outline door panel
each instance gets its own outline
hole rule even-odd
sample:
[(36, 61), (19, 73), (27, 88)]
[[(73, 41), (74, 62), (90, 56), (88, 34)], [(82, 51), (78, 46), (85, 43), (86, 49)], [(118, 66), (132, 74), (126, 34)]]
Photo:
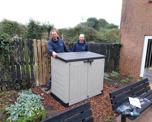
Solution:
[(69, 104), (72, 104), (78, 102), (87, 98), (87, 63), (82, 62), (84, 61), (79, 61), (77, 62), (71, 62), (70, 65), (70, 100)]
[(88, 64), (88, 96), (90, 97), (100, 94), (103, 89), (103, 85), (104, 69), (104, 63), (105, 59), (96, 59), (98, 60), (94, 60), (91, 64)]

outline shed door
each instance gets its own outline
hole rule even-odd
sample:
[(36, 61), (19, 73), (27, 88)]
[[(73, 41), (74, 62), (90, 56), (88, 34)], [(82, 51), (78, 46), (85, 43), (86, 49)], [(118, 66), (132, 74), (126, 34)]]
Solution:
[(88, 64), (88, 96), (90, 97), (100, 94), (103, 89), (103, 84), (104, 68), (104, 60), (106, 59), (98, 59), (94, 60), (91, 64)]
[(70, 86), (69, 94), (70, 98), (69, 99), (69, 105), (76, 103), (87, 98), (87, 65), (89, 64), (82, 62), (84, 61), (79, 61), (75, 62), (71, 62), (70, 65), (70, 78), (69, 82), (70, 80), (69, 86), (70, 84), (69, 88)]

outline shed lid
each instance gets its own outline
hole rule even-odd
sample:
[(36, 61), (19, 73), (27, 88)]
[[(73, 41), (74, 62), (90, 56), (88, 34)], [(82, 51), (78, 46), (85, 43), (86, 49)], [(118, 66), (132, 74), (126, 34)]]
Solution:
[(91, 52), (87, 51), (89, 52), (70, 52), (62, 53), (58, 53), (58, 57), (57, 58), (63, 61), (68, 62), (80, 61), (92, 59), (101, 59), (106, 57), (103, 55), (102, 55), (95, 53)]

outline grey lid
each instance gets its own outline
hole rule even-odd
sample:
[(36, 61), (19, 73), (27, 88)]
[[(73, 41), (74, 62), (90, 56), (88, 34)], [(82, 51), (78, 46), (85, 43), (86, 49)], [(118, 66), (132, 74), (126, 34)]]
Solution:
[(101, 59), (106, 57), (103, 55), (102, 55), (95, 53), (91, 52), (87, 51), (89, 52), (73, 52), (59, 53), (58, 54), (57, 58), (63, 61), (68, 62), (80, 61), (92, 59)]

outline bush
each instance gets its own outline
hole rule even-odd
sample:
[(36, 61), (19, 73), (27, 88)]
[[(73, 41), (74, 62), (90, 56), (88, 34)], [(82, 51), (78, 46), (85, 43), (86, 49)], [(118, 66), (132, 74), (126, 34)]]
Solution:
[(18, 23), (14, 21), (6, 20), (2, 20), (4, 21), (0, 22), (0, 33), (4, 33), (10, 35), (8, 36), (12, 37), (16, 35), (20, 36), (21, 37), (25, 34), (26, 28), (26, 26)]
[(39, 95), (33, 94), (31, 90), (27, 91), (23, 91), (19, 93), (19, 97), (17, 98), (17, 102), (14, 103), (16, 104), (9, 106), (11, 107), (6, 108), (6, 110), (9, 115), (8, 119), (7, 119), (8, 121), (19, 122), (32, 122), (38, 120), (36, 121), (40, 120), (39, 121), (45, 118), (46, 114), (46, 112), (42, 104), (41, 99), (42, 99)]
[(84, 33), (85, 35), (85, 37), (87, 41), (91, 41), (100, 40), (101, 37), (100, 36), (99, 32), (96, 30), (90, 27), (86, 26), (77, 26), (77, 27), (69, 29), (60, 29), (59, 32), (60, 35), (63, 35), (64, 40), (68, 42), (73, 41), (71, 42), (76, 41), (79, 39), (79, 34)]
[(53, 26), (49, 24), (45, 24), (41, 25), (40, 23), (33, 20), (29, 20), (31, 21), (29, 22), (27, 28), (27, 32), (26, 37), (32, 39), (41, 39), (43, 37), (44, 33), (48, 33), (46, 35), (47, 37), (44, 38), (48, 38), (48, 36), (48, 35), (50, 31), (53, 27)]
[(104, 40), (112, 41), (116, 43), (120, 43), (119, 40), (120, 40), (119, 33), (119, 29), (115, 28), (111, 29), (104, 29), (100, 31), (101, 39)]
[(95, 18), (88, 18), (86, 22), (81, 23), (76, 26), (76, 27), (68, 29), (61, 29), (59, 30), (59, 34), (63, 36), (61, 37), (64, 37), (64, 40), (69, 42), (70, 41), (75, 41), (79, 39), (79, 37), (78, 39), (80, 33), (84, 33), (86, 37), (87, 42), (88, 41), (106, 41), (115, 42), (113, 43), (118, 42), (119, 44), (120, 39), (119, 35), (119, 31), (118, 26), (113, 24), (109, 24), (105, 19), (99, 19), (99, 20)]
[(12, 52), (14, 47), (13, 46), (12, 41), (11, 43), (10, 36), (8, 34), (4, 33), (0, 33), (0, 53), (1, 51), (0, 55), (1, 59), (0, 57), (0, 64), (4, 64), (7, 63), (9, 56), (10, 54), (11, 56), (11, 52)]

